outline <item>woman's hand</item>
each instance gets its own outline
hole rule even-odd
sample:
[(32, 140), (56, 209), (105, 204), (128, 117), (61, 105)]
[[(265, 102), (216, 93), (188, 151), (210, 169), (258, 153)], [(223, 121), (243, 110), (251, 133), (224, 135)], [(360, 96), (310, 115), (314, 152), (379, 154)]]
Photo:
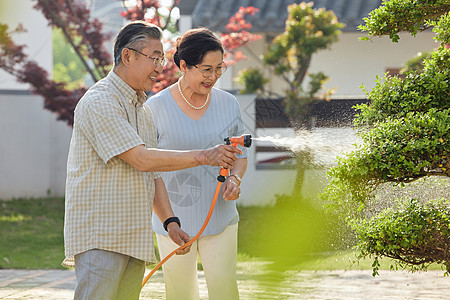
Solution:
[(229, 201), (233, 200), (237, 200), (240, 196), (240, 192), (241, 192), (239, 185), (240, 184), (236, 178), (232, 176), (231, 176), (226, 179), (222, 186), (222, 193), (224, 200)]

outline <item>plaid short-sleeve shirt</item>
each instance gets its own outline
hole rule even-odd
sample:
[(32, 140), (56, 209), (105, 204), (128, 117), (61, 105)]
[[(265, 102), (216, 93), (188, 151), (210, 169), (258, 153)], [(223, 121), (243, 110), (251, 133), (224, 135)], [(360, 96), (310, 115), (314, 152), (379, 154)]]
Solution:
[(119, 158), (118, 155), (134, 147), (142, 144), (149, 148), (157, 147), (155, 127), (150, 109), (144, 103), (146, 99), (145, 93), (138, 94), (112, 70), (108, 76), (98, 82), (86, 92), (76, 107), (72, 137), (68, 154), (65, 205), (65, 225), (64, 230), (66, 259), (62, 262), (64, 266), (74, 266), (73, 255), (95, 248), (117, 252), (149, 262), (154, 262), (153, 232), (151, 223), (152, 207), (155, 189), (154, 180), (159, 177), (158, 173), (140, 172)]

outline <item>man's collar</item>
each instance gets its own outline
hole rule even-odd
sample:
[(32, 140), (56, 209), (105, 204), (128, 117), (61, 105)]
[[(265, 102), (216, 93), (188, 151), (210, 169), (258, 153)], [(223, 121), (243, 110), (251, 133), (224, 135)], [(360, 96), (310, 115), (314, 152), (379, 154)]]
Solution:
[(145, 103), (147, 99), (147, 95), (143, 92), (142, 91), (137, 93), (134, 89), (129, 86), (121, 77), (114, 72), (114, 70), (111, 70), (107, 76), (118, 89), (123, 93), (126, 98), (128, 102), (134, 106), (138, 105), (141, 106)]

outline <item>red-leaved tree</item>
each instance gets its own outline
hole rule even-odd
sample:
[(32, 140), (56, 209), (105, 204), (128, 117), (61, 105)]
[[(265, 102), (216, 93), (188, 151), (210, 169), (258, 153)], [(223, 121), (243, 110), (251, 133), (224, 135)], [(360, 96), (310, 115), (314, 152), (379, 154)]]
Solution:
[(261, 38), (261, 35), (252, 34), (246, 30), (250, 29), (252, 27), (251, 23), (247, 23), (245, 19), (246, 15), (253, 15), (259, 11), (259, 9), (254, 7), (240, 7), (238, 11), (229, 19), (229, 23), (224, 27), (227, 29), (227, 33), (222, 33), (220, 38), (222, 43), (224, 47), (227, 51), (227, 54), (225, 58), (227, 63), (232, 64), (246, 58), (241, 51), (237, 51), (237, 49), (249, 43), (257, 40)]
[[(172, 13), (174, 9), (179, 2), (179, 0), (174, 1), (171, 6), (167, 8), (169, 11), (168, 15), (163, 16), (160, 12), (161, 6), (160, 1), (156, 0), (137, 0), (135, 6), (127, 7), (125, 0), (122, 0), (123, 6), (126, 9), (120, 13), (124, 18), (130, 21), (143, 20), (158, 26), (163, 30), (167, 29), (170, 25)], [(175, 43), (169, 39), (164, 41), (165, 54), (168, 61), (167, 65), (164, 67), (163, 71), (158, 77), (156, 82), (153, 87), (153, 92), (158, 92), (171, 85), (176, 82), (179, 75), (178, 69), (173, 60), (173, 56), (175, 52)]]
[[(58, 0), (36, 0), (35, 8), (41, 11), (51, 25), (61, 29), (65, 37), (81, 60), (84, 66), (94, 82), (106, 76), (112, 66), (112, 61), (109, 52), (105, 50), (104, 43), (111, 38), (103, 33), (103, 24), (97, 19), (92, 17), (90, 11), (82, 1)], [(72, 90), (67, 89), (64, 83), (55, 82), (51, 79), (46, 71), (24, 53), (24, 45), (16, 45), (10, 35), (24, 31), (21, 26), (12, 30), (6, 25), (0, 23), (0, 68), (14, 76), (19, 82), (28, 83), (32, 92), (44, 98), (44, 108), (56, 113), (58, 119), (64, 121), (71, 126), (73, 122), (73, 115), (74, 109), (79, 100), (86, 91), (85, 87)], [(252, 7), (242, 8), (231, 18), (227, 28), (228, 32), (221, 34), (221, 39), (227, 52), (228, 63), (242, 59), (244, 55), (235, 49), (261, 37), (247, 32), (251, 25), (245, 22), (244, 17), (249, 14), (253, 15), (258, 10)], [(161, 4), (156, 0), (138, 0), (134, 6), (126, 7), (124, 2), (125, 11), (121, 12), (122, 16), (128, 20), (145, 20), (155, 24), (164, 29), (169, 26), (173, 9), (178, 4), (178, 0), (169, 7), (169, 14), (164, 16), (160, 14)], [(174, 43), (170, 40), (164, 42), (167, 50), (166, 55), (170, 61), (158, 79), (158, 83), (154, 85), (153, 91), (157, 92), (174, 83), (179, 76), (177, 68), (172, 59), (175, 49)]]
[[(111, 37), (102, 34), (103, 25), (98, 19), (92, 18), (89, 10), (82, 1), (56, 0), (36, 0), (35, 8), (43, 13), (50, 25), (60, 28), (69, 43), (80, 58), (87, 71), (95, 82), (106, 75), (111, 65), (111, 57), (102, 44)], [(25, 46), (14, 44), (10, 35), (24, 29), (20, 28), (9, 32), (7, 25), (2, 25), (0, 30), (3, 37), (0, 41), (0, 67), (17, 78), (18, 82), (29, 83), (32, 92), (44, 98), (44, 108), (56, 113), (58, 119), (67, 122), (69, 126), (73, 124), (73, 111), (78, 101), (86, 91), (85, 87), (72, 90), (67, 89), (64, 83), (55, 82), (50, 78), (48, 73), (36, 62), (28, 58), (23, 50)]]
[[(246, 58), (240, 51), (237, 51), (237, 49), (262, 37), (258, 35), (246, 31), (253, 26), (245, 21), (246, 15), (254, 15), (259, 9), (252, 7), (240, 7), (238, 11), (229, 19), (229, 23), (225, 26), (228, 32), (220, 34), (220, 39), (226, 51), (225, 60), (227, 64), (232, 64)], [(157, 25), (164, 30), (170, 25), (170, 18), (173, 10), (179, 2), (179, 0), (173, 2), (172, 6), (168, 8), (169, 11), (168, 16), (163, 16), (158, 12), (161, 7), (159, 1), (153, 0), (138, 0), (136, 4), (128, 9), (126, 6), (126, 1), (122, 0), (125, 11), (120, 14), (130, 21), (137, 20), (143, 20)], [(153, 86), (153, 91), (157, 92), (175, 83), (180, 75), (178, 69), (173, 60), (173, 56), (176, 49), (176, 43), (171, 40), (165, 40), (166, 56), (169, 61), (162, 74), (157, 79), (157, 83)]]

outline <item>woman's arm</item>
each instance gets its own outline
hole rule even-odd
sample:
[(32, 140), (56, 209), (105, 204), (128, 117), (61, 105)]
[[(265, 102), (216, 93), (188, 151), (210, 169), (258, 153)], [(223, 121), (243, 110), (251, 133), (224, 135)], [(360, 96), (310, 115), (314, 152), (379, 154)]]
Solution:
[(240, 191), (241, 193), (240, 186), (241, 182), (238, 181), (244, 177), (247, 167), (247, 158), (241, 158), (236, 161), (233, 169), (230, 170), (230, 175), (235, 175), (239, 178), (232, 176), (228, 176), (222, 187), (222, 194), (225, 200), (228, 201), (233, 200), (237, 200), (240, 196)]

